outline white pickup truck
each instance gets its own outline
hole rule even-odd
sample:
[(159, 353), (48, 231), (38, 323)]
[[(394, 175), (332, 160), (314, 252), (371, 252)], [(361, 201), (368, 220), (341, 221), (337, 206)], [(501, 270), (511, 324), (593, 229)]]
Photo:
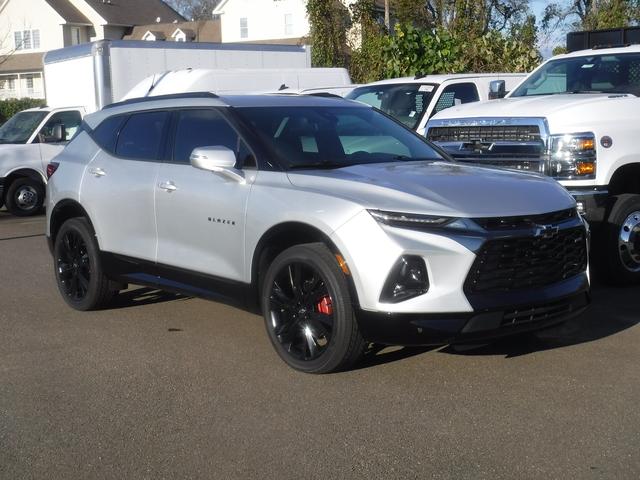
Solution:
[(436, 115), (428, 123), (426, 137), (443, 148), (457, 160), (539, 173), (554, 177), (573, 194), (581, 211), (592, 226), (594, 245), (592, 259), (595, 267), (600, 269), (604, 279), (611, 283), (626, 284), (640, 282), (640, 129), (640, 46), (596, 47), (553, 57), (534, 71), (506, 98), (492, 102), (450, 108)]
[(491, 74), (458, 74), (424, 75), (384, 80), (360, 86), (347, 94), (345, 98), (362, 102), (379, 109), (423, 135), (427, 122), (431, 116), (447, 108), (457, 105), (504, 97), (507, 91), (519, 84), (527, 75), (523, 74), (489, 73)]
[(11, 214), (18, 216), (28, 216), (36, 214), (41, 210), (44, 200), (47, 177), (47, 166), (51, 160), (63, 150), (67, 140), (71, 138), (80, 126), (85, 110), (79, 107), (53, 109), (45, 107), (26, 110), (15, 115), (0, 127), (0, 208), (4, 203)]

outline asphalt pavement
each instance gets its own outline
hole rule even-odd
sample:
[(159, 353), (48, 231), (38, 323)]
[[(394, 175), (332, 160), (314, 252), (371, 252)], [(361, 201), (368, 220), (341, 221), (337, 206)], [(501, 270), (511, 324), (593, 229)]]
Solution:
[(0, 212), (0, 479), (7, 479), (349, 479), (442, 479), (640, 479), (640, 287), (618, 289), (595, 286), (590, 310), (565, 325), (538, 335), (473, 348), (387, 349), (370, 356), (353, 371), (323, 376), (306, 375), (289, 369), (272, 350), (260, 316), (224, 304), (136, 287), (122, 294), (112, 309), (81, 314), (68, 308), (57, 292), (44, 235), (44, 217), (19, 219)]

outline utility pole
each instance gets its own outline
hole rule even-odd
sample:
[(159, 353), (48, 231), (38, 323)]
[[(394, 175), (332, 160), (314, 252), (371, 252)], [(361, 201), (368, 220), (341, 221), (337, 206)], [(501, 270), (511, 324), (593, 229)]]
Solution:
[(388, 30), (390, 30), (390, 0), (385, 0), (384, 5), (384, 22), (387, 29)]

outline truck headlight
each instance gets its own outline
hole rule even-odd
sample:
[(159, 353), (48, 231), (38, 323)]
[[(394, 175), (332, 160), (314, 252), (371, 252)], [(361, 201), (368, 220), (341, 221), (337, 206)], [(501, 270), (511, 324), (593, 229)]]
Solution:
[(595, 135), (592, 133), (577, 133), (575, 134), (554, 135), (550, 137), (549, 151), (550, 167), (550, 175), (559, 179), (591, 179), (595, 178), (596, 170), (596, 146)]

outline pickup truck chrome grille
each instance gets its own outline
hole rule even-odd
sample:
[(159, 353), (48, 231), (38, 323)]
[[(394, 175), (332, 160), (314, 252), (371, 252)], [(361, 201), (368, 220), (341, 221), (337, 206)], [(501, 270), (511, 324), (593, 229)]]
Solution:
[(480, 125), (476, 126), (448, 126), (434, 127), (429, 129), (427, 138), (431, 141), (436, 142), (530, 142), (539, 141), (541, 137), (540, 128), (536, 125), (513, 125), (483, 126)]
[(544, 287), (578, 275), (586, 269), (587, 260), (586, 234), (583, 226), (550, 232), (542, 235), (489, 240), (481, 248), (465, 282), (465, 292), (472, 294), (485, 293), (505, 292)]

